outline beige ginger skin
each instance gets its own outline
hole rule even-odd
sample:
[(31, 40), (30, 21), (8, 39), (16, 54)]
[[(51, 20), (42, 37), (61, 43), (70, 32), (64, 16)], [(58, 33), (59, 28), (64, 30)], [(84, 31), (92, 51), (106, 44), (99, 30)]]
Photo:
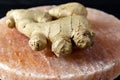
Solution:
[[(55, 17), (59, 19), (55, 20), (51, 20), (52, 18), (50, 15), (54, 16), (53, 15), (55, 14), (51, 14), (55, 12), (53, 12), (49, 15), (47, 12), (43, 12), (34, 10), (35, 11), (29, 10), (12, 10), (8, 12), (6, 16), (7, 18), (6, 23), (8, 26), (9, 27), (13, 28), (15, 25), (18, 30), (19, 31), (25, 35), (30, 38), (29, 43), (30, 47), (34, 50), (41, 50), (45, 48), (47, 44), (47, 40), (52, 42), (52, 50), (55, 54), (55, 55), (59, 57), (60, 56), (70, 54), (72, 51), (72, 41), (74, 42), (76, 46), (83, 49), (84, 48), (91, 46), (93, 43), (93, 32), (91, 29), (91, 25), (90, 23), (85, 16), (87, 11), (86, 10), (85, 7), (84, 10), (86, 11), (85, 13), (83, 12), (85, 14), (77, 14), (75, 10), (75, 13), (74, 10), (70, 10), (72, 14), (64, 16), (63, 18), (57, 17)], [(64, 10), (66, 9), (66, 11), (68, 10), (67, 6), (69, 3), (68, 3), (65, 7)], [(73, 5), (75, 3), (70, 3), (73, 7)], [(58, 8), (62, 5), (59, 6), (55, 8)], [(54, 17), (58, 14), (57, 12)], [(60, 13), (63, 14), (60, 16), (64, 15), (64, 13)], [(53, 10), (56, 10), (54, 7)], [(48, 11), (52, 11), (52, 9)], [(78, 10), (79, 10), (79, 8), (77, 9)], [(79, 16), (82, 15), (84, 16)], [(81, 7), (80, 5), (79, 7)]]
[(80, 3), (72, 2), (73, 3), (68, 3), (60, 5), (57, 7), (53, 8), (48, 11), (50, 15), (54, 16), (55, 18), (59, 18), (73, 15), (81, 15), (86, 17), (87, 15), (87, 11), (85, 7), (81, 4)]
[(29, 23), (33, 22), (37, 22), (35, 23), (40, 22), (45, 22), (53, 20), (52, 19), (52, 17), (46, 12), (45, 12), (38, 10), (34, 10), (20, 9), (15, 9), (17, 10), (12, 10), (7, 12), (6, 17), (7, 17), (6, 24), (9, 26), (7, 27), (11, 27), (11, 28), (15, 26), (18, 27), (20, 24), (20, 26), (24, 26)]

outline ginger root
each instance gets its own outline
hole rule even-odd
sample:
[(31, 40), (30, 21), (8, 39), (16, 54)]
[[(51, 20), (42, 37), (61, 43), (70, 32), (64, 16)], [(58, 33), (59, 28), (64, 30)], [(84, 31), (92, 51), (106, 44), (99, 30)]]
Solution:
[[(66, 17), (60, 18), (56, 20), (50, 20), (53, 18), (46, 12), (37, 11), (27, 10), (11, 10), (13, 11), (9, 11), (6, 16), (7, 16), (7, 18), (6, 22), (8, 26), (8, 27), (12, 27), (16, 26), (16, 27), (18, 30), (19, 31), (25, 35), (30, 38), (29, 43), (30, 47), (34, 50), (41, 50), (45, 48), (47, 44), (47, 40), (52, 42), (52, 50), (55, 54), (55, 55), (59, 57), (60, 56), (70, 54), (72, 51), (72, 41), (74, 42), (77, 47), (81, 48), (85, 48), (91, 46), (93, 43), (93, 31), (91, 29), (91, 25), (90, 23), (85, 16), (81, 16), (75, 13), (77, 15), (67, 15), (63, 13), (62, 14), (66, 15)], [(66, 11), (68, 10), (65, 7)], [(80, 9), (75, 9), (78, 10)], [(80, 12), (82, 11), (77, 11)], [(72, 11), (74, 11), (73, 9)], [(86, 16), (86, 13), (85, 14)]]

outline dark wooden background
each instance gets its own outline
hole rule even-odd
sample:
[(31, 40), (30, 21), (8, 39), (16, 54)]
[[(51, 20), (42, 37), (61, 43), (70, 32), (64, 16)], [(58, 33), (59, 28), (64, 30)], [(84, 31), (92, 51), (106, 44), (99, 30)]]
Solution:
[(27, 8), (36, 6), (45, 5), (50, 5), (55, 4), (55, 5), (68, 2), (79, 2), (83, 4), (88, 7), (96, 8), (102, 10), (106, 12), (114, 15), (120, 19), (120, 0), (0, 0), (0, 17), (6, 16), (5, 15), (5, 13), (9, 10), (13, 8)]
[[(16, 8), (26, 8), (38, 6), (47, 5), (54, 5), (52, 4), (56, 5), (68, 2), (79, 2), (86, 6), (86, 7), (90, 7), (102, 10), (106, 12), (115, 16), (120, 19), (120, 0), (0, 0), (0, 18), (5, 16), (5, 14), (8, 10)], [(120, 77), (116, 78), (118, 79), (114, 79), (116, 80), (120, 80)]]

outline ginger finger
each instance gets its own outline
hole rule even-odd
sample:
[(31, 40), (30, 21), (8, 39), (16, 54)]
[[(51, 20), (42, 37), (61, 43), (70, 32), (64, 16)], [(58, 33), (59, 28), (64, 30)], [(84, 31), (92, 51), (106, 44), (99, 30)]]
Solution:
[(44, 22), (51, 21), (52, 19), (52, 18), (47, 12), (43, 12), (39, 10), (35, 11), (37, 10), (18, 9), (16, 10), (12, 10), (7, 13), (6, 18), (6, 23), (8, 26), (8, 27), (12, 28), (16, 26), (16, 27), (18, 30), (19, 31), (24, 34), (28, 37), (32, 38), (29, 40), (29, 44), (32, 49), (35, 50), (40, 50), (44, 48), (45, 48), (45, 47), (47, 43), (46, 37), (42, 34), (38, 33), (40, 34), (37, 33), (31, 32), (35, 30), (33, 29), (36, 27), (31, 26), (31, 27), (27, 24), (32, 23), (34, 23), (41, 22), (39, 23)]
[(9, 28), (11, 28), (15, 27), (15, 23), (13, 18), (9, 17), (8, 19), (7, 17), (6, 24), (7, 24)]
[(82, 16), (74, 16), (72, 19), (72, 26), (75, 26), (71, 28), (73, 29), (71, 36), (73, 40), (77, 47), (81, 48), (85, 48), (90, 46), (93, 45), (93, 39), (92, 39), (94, 35), (93, 31), (92, 30), (92, 26), (88, 20), (87, 21), (86, 17)]
[(73, 39), (73, 40), (77, 47), (81, 48), (82, 49), (90, 46), (93, 45), (93, 39), (92, 41), (93, 34), (91, 34), (88, 30), (81, 28), (78, 29), (73, 31), (74, 32)]
[(12, 10), (7, 12), (6, 17), (6, 25), (7, 23), (8, 27), (12, 27), (11, 28), (15, 26), (17, 26), (19, 22), (24, 22), (24, 25), (19, 25), (20, 26), (24, 26), (28, 23), (26, 23), (23, 21), (21, 20), (28, 20), (32, 22), (45, 22), (53, 20), (52, 19), (52, 18), (47, 12), (43, 12), (39, 10), (35, 10), (21, 9), (15, 9), (17, 10)]
[(57, 37), (53, 38), (55, 40), (52, 40), (52, 50), (55, 54), (57, 57), (64, 56), (70, 54), (72, 51), (72, 44), (70, 38), (65, 37), (57, 35)]
[(86, 17), (87, 15), (87, 11), (85, 7), (81, 4), (79, 3), (73, 2), (71, 3), (63, 4), (49, 10), (49, 14), (55, 17), (55, 18), (59, 18), (68, 16), (77, 15), (81, 15)]
[(45, 36), (45, 35), (42, 34), (38, 32), (33, 32), (30, 38), (29, 43), (30, 47), (34, 50), (38, 50), (37, 51), (41, 50), (45, 48), (47, 44), (47, 40)]

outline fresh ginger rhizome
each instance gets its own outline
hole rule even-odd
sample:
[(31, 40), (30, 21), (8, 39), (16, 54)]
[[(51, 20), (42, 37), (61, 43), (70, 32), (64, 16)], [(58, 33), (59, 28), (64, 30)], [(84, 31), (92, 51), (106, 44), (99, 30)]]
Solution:
[[(19, 9), (8, 11), (6, 18), (7, 18), (6, 23), (8, 26), (8, 27), (12, 28), (16, 26), (19, 32), (23, 33), (25, 35), (30, 38), (29, 43), (30, 47), (34, 50), (41, 50), (45, 48), (47, 44), (47, 40), (51, 41), (52, 43), (52, 50), (55, 54), (55, 55), (59, 57), (60, 56), (70, 54), (72, 51), (72, 44), (71, 40), (73, 40), (76, 46), (83, 49), (84, 48), (91, 46), (93, 43), (93, 31), (92, 31), (90, 22), (88, 21), (86, 17), (87, 15), (87, 11), (85, 7), (79, 3), (66, 3), (68, 4), (63, 4), (55, 7), (49, 10), (47, 11), (49, 12), (44, 12), (40, 10)], [(56, 20), (53, 20), (53, 18), (56, 18)]]

